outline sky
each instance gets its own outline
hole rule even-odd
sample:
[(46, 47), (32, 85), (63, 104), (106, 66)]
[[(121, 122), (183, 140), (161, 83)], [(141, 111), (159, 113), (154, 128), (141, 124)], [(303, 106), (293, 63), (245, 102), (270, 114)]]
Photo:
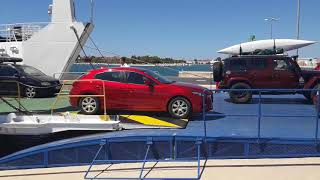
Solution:
[[(103, 50), (124, 56), (139, 55), (146, 55), (184, 59), (211, 59), (221, 55), (216, 52), (226, 47), (248, 41), (250, 35), (255, 35), (257, 40), (270, 39), (270, 22), (265, 22), (265, 18), (275, 17), (281, 19), (273, 24), (273, 38), (296, 38), (296, 22), (297, 0), (270, 0), (266, 1), (258, 0), (95, 0), (94, 22), (95, 26), (92, 37), (97, 45)], [(49, 22), (50, 18), (47, 13), (48, 5), (53, 1), (49, 0), (1, 0), (0, 15), (0, 24), (28, 22)], [(300, 39), (320, 41), (320, 0), (301, 0), (301, 14)], [(89, 4), (90, 0), (75, 0), (77, 19), (85, 22), (89, 21), (90, 8)], [(300, 57), (320, 57), (320, 43), (300, 49)], [(106, 57), (113, 55), (105, 53)]]

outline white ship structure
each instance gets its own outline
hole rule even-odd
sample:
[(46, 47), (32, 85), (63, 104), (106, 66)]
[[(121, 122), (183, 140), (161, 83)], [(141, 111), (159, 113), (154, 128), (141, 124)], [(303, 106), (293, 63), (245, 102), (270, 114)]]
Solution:
[(90, 22), (85, 24), (76, 20), (74, 2), (73, 0), (53, 0), (52, 4), (49, 7), (48, 13), (51, 17), (51, 22), (47, 23), (28, 23), (6, 24), (0, 25), (0, 56), (14, 57), (23, 59), (23, 63), (38, 68), (48, 75), (60, 74), (55, 77), (62, 77), (62, 72), (66, 72), (78, 57), (81, 50), (88, 38), (94, 27), (94, 25)]

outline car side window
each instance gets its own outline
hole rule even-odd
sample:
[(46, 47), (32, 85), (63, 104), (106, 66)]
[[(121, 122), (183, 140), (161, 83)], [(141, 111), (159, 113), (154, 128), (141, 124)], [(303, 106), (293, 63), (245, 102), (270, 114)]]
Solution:
[(14, 68), (13, 68), (9, 66), (2, 66), (4, 67), (0, 67), (0, 76), (4, 76), (9, 77), (13, 76), (18, 73), (17, 72)]
[(275, 59), (273, 62), (274, 71), (275, 70), (288, 70), (290, 69), (289, 66), (288, 62), (286, 60), (282, 59)]
[(138, 73), (132, 72), (128, 72), (127, 77), (127, 83), (136, 84), (146, 84), (144, 83), (145, 79), (147, 79), (146, 77)]
[(265, 69), (267, 67), (267, 63), (266, 59), (253, 59), (252, 62), (253, 69)]
[(230, 60), (229, 69), (232, 71), (242, 71), (247, 70), (247, 63), (246, 59), (232, 59), (234, 60)]
[(114, 72), (106, 72), (95, 75), (95, 78), (98, 79), (104, 80), (106, 81), (121, 82), (122, 82), (121, 77), (121, 72), (117, 71), (112, 71)]

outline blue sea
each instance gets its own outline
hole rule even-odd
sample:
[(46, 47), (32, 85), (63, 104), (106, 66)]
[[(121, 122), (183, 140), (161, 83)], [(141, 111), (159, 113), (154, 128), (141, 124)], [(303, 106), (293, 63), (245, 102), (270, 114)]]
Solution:
[[(210, 65), (206, 65), (200, 64), (202, 65), (189, 65), (169, 66), (146, 66), (148, 65), (142, 66), (130, 66), (133, 67), (138, 67), (142, 68), (149, 69), (158, 73), (163, 76), (178, 76), (180, 70), (181, 71), (207, 71), (207, 72), (211, 71), (211, 69)], [(84, 63), (77, 63), (79, 64), (74, 64), (71, 68), (70, 72), (86, 72), (92, 69), (91, 65), (90, 64)], [(111, 65), (100, 63), (99, 64), (95, 63), (93, 65), (96, 70), (96, 68), (107, 67), (119, 67), (119, 65)]]

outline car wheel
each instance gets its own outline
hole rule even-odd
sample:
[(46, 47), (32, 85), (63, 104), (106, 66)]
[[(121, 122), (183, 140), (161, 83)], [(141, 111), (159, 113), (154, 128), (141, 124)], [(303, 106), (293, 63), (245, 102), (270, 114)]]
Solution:
[(94, 97), (84, 97), (80, 99), (79, 104), (80, 109), (83, 114), (89, 115), (93, 115), (98, 113), (99, 111), (100, 106), (99, 99)]
[(25, 91), (24, 93), (25, 97), (29, 98), (33, 98), (36, 97), (37, 93), (36, 94), (36, 89), (32, 87), (27, 87), (26, 86)]
[[(237, 103), (238, 104), (243, 103), (247, 103), (251, 101), (252, 97), (252, 92), (248, 91), (233, 91), (235, 92), (230, 92), (229, 95), (233, 103)], [(230, 89), (251, 89), (251, 88), (248, 84), (244, 83), (237, 83), (233, 85), (232, 85)]]
[(168, 111), (172, 117), (177, 118), (187, 118), (189, 115), (191, 111), (191, 105), (189, 101), (185, 98), (181, 97), (177, 97), (173, 99), (172, 99), (169, 104), (168, 107)]

